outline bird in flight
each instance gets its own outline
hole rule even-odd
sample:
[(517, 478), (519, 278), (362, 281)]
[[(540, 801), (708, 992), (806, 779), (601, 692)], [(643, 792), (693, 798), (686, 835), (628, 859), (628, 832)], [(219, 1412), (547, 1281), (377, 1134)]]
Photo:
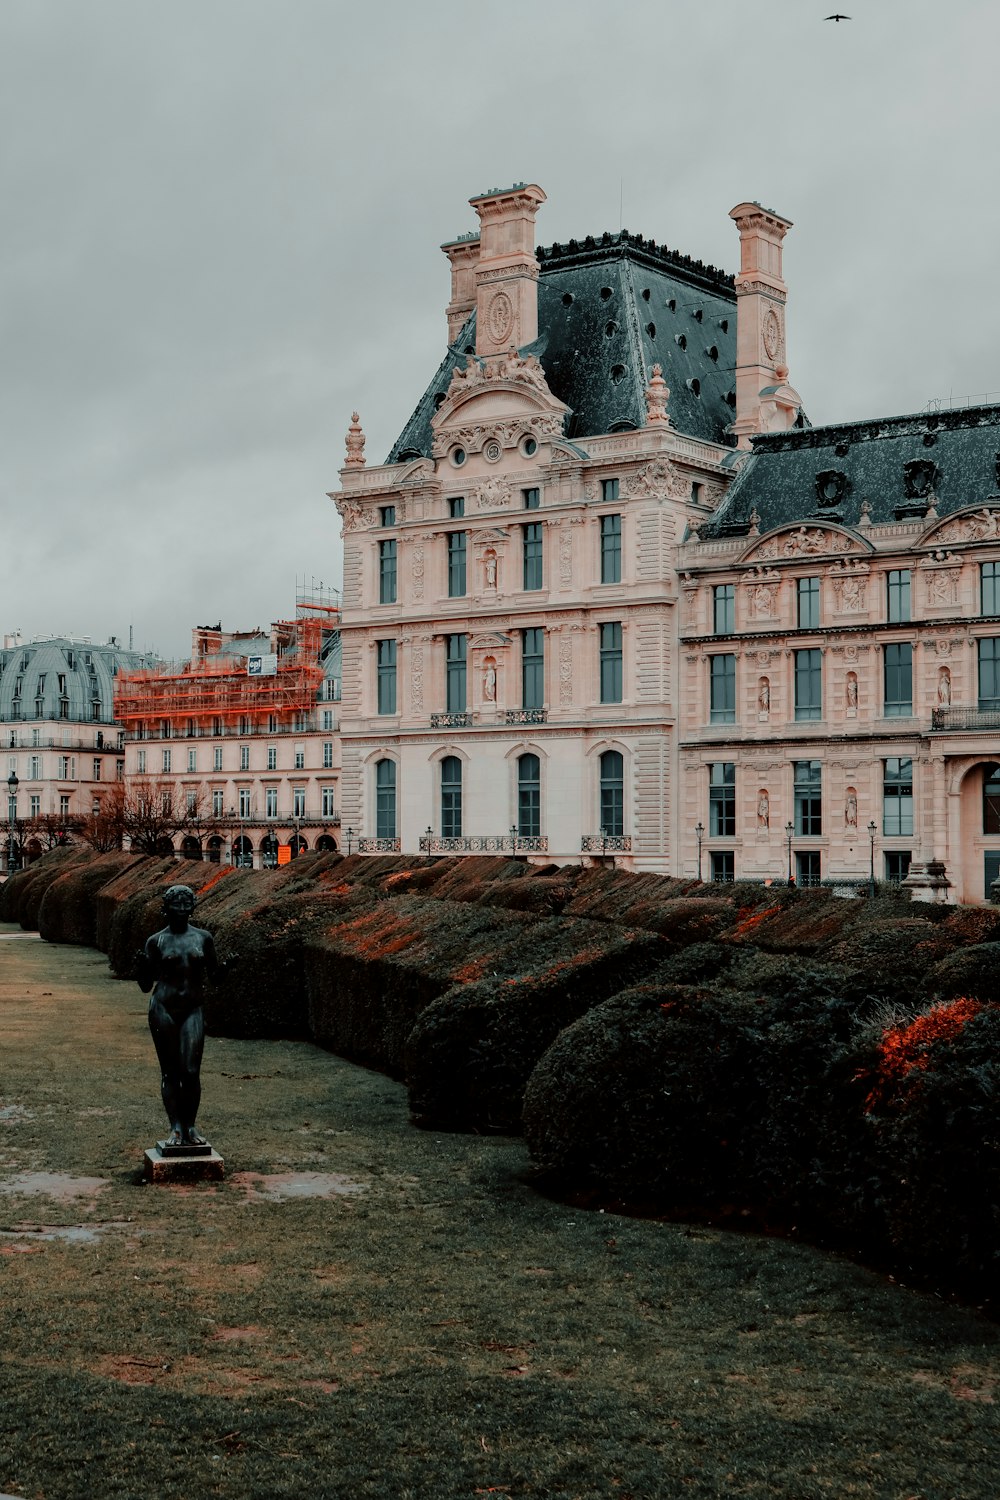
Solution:
[(824, 18), (825, 20), (832, 21), (839, 23), (839, 22), (851, 19), (852, 18), (848, 15), (840, 13), (835, 13)]

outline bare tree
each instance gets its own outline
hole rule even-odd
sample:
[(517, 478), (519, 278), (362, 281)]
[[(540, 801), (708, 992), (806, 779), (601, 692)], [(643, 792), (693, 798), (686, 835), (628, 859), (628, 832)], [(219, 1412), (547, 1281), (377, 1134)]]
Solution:
[(79, 820), (79, 825), (74, 831), (79, 839), (98, 852), (108, 852), (122, 848), (125, 831), (125, 790), (123, 782), (115, 782), (106, 790), (95, 795), (95, 805), (90, 814)]

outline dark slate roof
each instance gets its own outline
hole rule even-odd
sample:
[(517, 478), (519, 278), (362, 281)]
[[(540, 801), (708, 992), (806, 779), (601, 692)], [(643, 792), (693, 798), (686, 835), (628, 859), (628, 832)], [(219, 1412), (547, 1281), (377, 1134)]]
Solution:
[[(574, 439), (645, 425), (645, 391), (654, 363), (659, 363), (670, 392), (668, 410), (674, 427), (682, 433), (716, 443), (732, 444), (726, 430), (734, 417), (736, 313), (733, 278), (727, 273), (624, 231), (539, 250), (539, 338), (529, 351), (538, 355), (553, 394), (571, 408), (565, 435)], [(430, 420), (457, 367), (475, 346), (475, 313), (449, 350), (386, 461), (431, 454)]]
[[(126, 650), (116, 645), (77, 641), (66, 636), (36, 641), (30, 641), (0, 650), (0, 722), (22, 719), (66, 719), (79, 722), (112, 722), (114, 679), (118, 671), (152, 666), (152, 659), (145, 654)], [(66, 713), (61, 712), (60, 677), (65, 679)], [(94, 702), (100, 702), (100, 713), (95, 719)]]
[(701, 528), (702, 537), (732, 535), (747, 531), (752, 511), (757, 511), (761, 533), (791, 523), (823, 517), (855, 528), (861, 519), (863, 502), (867, 500), (872, 525), (926, 517), (932, 502), (939, 517), (998, 496), (1000, 489), (1000, 406), (981, 406), (756, 436), (752, 441), (752, 453), (728, 491), (710, 525)]

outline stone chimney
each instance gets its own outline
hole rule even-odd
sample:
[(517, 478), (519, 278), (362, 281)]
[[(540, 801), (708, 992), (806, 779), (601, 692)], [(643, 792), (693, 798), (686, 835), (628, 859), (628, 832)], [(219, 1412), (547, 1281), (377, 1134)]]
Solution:
[(451, 270), (451, 300), (447, 308), (448, 342), (453, 344), (476, 304), (475, 270), (480, 256), (480, 238), (478, 234), (470, 233), (440, 247), (449, 259)]
[(729, 213), (739, 229), (741, 244), (741, 269), (735, 279), (737, 304), (736, 416), (731, 428), (741, 448), (750, 448), (749, 435), (767, 431), (785, 430), (794, 424), (800, 405), (798, 394), (787, 384), (788, 374), (785, 335), (785, 305), (788, 291), (782, 277), (782, 242), (792, 223), (754, 202), (743, 202)]
[(534, 246), (534, 223), (537, 209), (547, 198), (539, 186), (520, 183), (506, 190), (493, 190), (470, 200), (481, 221), (479, 258), (474, 271), (477, 313), (476, 354), (480, 356), (494, 355), (533, 343), (538, 336), (537, 297), (538, 266)]

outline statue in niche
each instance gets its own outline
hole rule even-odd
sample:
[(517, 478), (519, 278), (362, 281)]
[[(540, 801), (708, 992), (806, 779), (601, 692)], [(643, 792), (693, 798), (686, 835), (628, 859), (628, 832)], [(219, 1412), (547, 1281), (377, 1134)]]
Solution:
[(206, 977), (211, 980), (224, 970), (217, 958), (212, 933), (189, 924), (196, 900), (192, 889), (184, 885), (172, 885), (165, 891), (162, 902), (168, 925), (150, 937), (136, 959), (137, 980), (143, 993), (151, 992), (148, 1021), (161, 1070), (161, 1096), (171, 1128), (160, 1149), (204, 1153), (212, 1149), (194, 1127), (201, 1097), (200, 1070), (204, 1042), (203, 989)]
[(863, 580), (858, 575), (848, 572), (843, 578), (841, 588), (841, 597), (842, 607), (845, 612), (858, 612), (863, 606)]
[(845, 827), (857, 829), (858, 824), (858, 807), (856, 790), (852, 787), (848, 787), (845, 800)]
[(758, 694), (758, 708), (761, 715), (768, 716), (770, 708), (770, 687), (768, 678), (765, 676), (760, 678)]
[(485, 578), (486, 587), (489, 589), (496, 589), (497, 585), (497, 557), (495, 552), (490, 548), (486, 553), (484, 558)]
[(951, 703), (951, 675), (948, 667), (941, 667), (938, 674), (937, 699), (939, 707), (948, 707)]
[(848, 711), (856, 711), (858, 706), (858, 681), (856, 673), (852, 671), (847, 673), (846, 686), (846, 706)]
[(758, 794), (757, 813), (757, 819), (758, 827), (762, 829), (769, 829), (769, 795), (766, 789), (761, 789)]
[(491, 656), (486, 658), (484, 665), (483, 682), (483, 697), (486, 702), (496, 702), (497, 678), (496, 663), (494, 658)]

